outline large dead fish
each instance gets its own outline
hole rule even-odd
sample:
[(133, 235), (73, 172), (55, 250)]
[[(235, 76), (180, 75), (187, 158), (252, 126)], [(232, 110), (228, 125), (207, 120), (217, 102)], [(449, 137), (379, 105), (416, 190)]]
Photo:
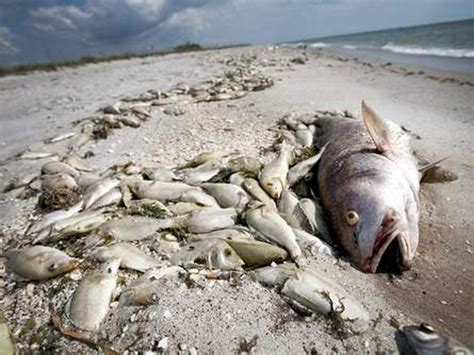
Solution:
[(419, 174), (416, 162), (409, 145), (409, 138), (398, 125), (382, 119), (362, 101), (363, 121), (341, 117), (321, 118), (318, 124), (321, 134), (315, 142), (319, 147), (327, 145), (321, 158), (318, 173), (318, 184), (323, 204), (328, 213), (333, 230), (345, 249), (362, 270), (368, 272), (376, 272), (383, 255), (387, 255), (384, 266), (397, 268), (402, 270), (410, 268), (418, 244), (419, 198)]

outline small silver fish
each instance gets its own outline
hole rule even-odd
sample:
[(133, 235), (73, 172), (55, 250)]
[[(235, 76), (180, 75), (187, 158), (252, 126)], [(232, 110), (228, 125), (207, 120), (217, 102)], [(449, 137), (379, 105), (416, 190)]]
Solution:
[(219, 239), (211, 239), (188, 244), (170, 258), (171, 263), (175, 265), (179, 265), (185, 268), (205, 267), (210, 268), (216, 268), (224, 271), (231, 270), (241, 270), (244, 263), (237, 253), (231, 248), (227, 242)]
[(92, 256), (102, 262), (104, 262), (110, 259), (117, 258), (121, 259), (121, 263), (120, 266), (126, 268), (142, 272), (145, 272), (146, 270), (160, 266), (160, 262), (129, 243), (121, 242), (105, 247), (101, 247), (95, 250), (92, 254)]
[(86, 274), (75, 291), (67, 307), (66, 313), (72, 324), (79, 329), (89, 331), (97, 331), (102, 321), (108, 313), (109, 307), (116, 284), (119, 267), (121, 259), (114, 259), (101, 266), (100, 270), (91, 272)]
[(43, 246), (34, 246), (16, 250), (10, 250), (5, 253), (8, 259), (7, 266), (14, 273), (28, 280), (44, 280), (55, 277), (59, 275), (70, 271), (76, 268), (79, 264), (78, 260), (69, 256), (65, 253), (54, 248)]

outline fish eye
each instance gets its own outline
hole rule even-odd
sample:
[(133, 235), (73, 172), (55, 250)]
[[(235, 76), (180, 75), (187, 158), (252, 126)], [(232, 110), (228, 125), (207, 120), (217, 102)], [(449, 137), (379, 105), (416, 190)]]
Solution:
[(230, 249), (224, 249), (224, 255), (227, 257), (231, 256), (232, 252)]
[(57, 270), (58, 265), (55, 263), (51, 264), (48, 268), (48, 270), (52, 272)]
[(349, 226), (353, 226), (358, 223), (359, 219), (359, 215), (355, 211), (351, 210), (347, 212), (346, 217), (346, 221)]

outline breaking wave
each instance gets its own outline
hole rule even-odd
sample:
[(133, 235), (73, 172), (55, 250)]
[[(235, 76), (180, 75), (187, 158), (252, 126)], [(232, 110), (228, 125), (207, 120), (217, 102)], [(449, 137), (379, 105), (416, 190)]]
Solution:
[(430, 48), (410, 47), (400, 46), (394, 45), (389, 43), (380, 48), (396, 53), (422, 55), (440, 56), (447, 57), (470, 58), (474, 58), (474, 50), (470, 49), (463, 49), (441, 48)]

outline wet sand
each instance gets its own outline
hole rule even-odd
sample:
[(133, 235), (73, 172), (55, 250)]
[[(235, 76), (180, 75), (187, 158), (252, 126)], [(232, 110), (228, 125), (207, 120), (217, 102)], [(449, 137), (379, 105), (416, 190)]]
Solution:
[[(219, 284), (200, 293), (183, 290), (165, 299), (153, 310), (137, 310), (141, 324), (130, 327), (129, 334), (152, 333), (138, 341), (120, 340), (121, 324), (135, 311), (113, 312), (103, 326), (109, 340), (123, 350), (127, 348), (147, 350), (166, 335), (174, 342), (196, 346), (199, 353), (219, 352), (230, 353), (238, 349), (240, 340), (258, 336), (256, 353), (300, 353), (314, 349), (325, 352), (395, 351), (394, 330), (388, 322), (392, 317), (403, 324), (426, 321), (469, 345), (474, 346), (472, 296), (474, 226), (471, 210), (474, 203), (473, 87), (459, 82), (474, 82), (473, 76), (465, 75), (458, 81), (443, 81), (449, 74), (401, 68), (397, 65), (385, 66), (347, 59), (334, 54), (314, 50), (308, 51), (308, 62), (303, 65), (289, 64), (291, 59), (302, 54), (300, 49), (252, 47), (97, 64), (50, 73), (35, 73), (25, 76), (0, 78), (0, 130), (1, 188), (14, 176), (40, 170), (41, 161), (12, 161), (6, 159), (30, 146), (43, 149), (42, 139), (72, 130), (71, 121), (90, 115), (123, 96), (142, 93), (150, 89), (166, 90), (179, 83), (193, 85), (225, 70), (224, 60), (244, 54), (255, 54), (263, 70), (275, 80), (275, 86), (263, 91), (251, 93), (241, 100), (194, 104), (190, 102), (185, 104), (186, 113), (180, 117), (166, 116), (158, 108), (149, 122), (137, 129), (124, 128), (89, 147), (95, 154), (93, 164), (107, 166), (119, 160), (153, 158), (163, 164), (176, 165), (190, 158), (200, 151), (219, 147), (257, 156), (272, 143), (277, 120), (289, 112), (309, 113), (318, 110), (347, 109), (358, 114), (361, 100), (366, 99), (380, 115), (402, 125), (420, 138), (412, 140), (414, 149), (429, 160), (451, 157), (442, 164), (456, 173), (460, 179), (449, 184), (423, 185), (420, 245), (412, 269), (401, 276), (363, 274), (351, 267), (341, 268), (322, 256), (311, 264), (340, 282), (369, 309), (374, 318), (382, 313), (382, 320), (371, 333), (342, 341), (326, 333), (323, 323), (303, 321), (275, 293), (245, 279), (237, 290)], [(22, 332), (29, 318), (36, 318), (38, 327), (48, 323), (46, 290), (59, 284), (58, 279), (34, 285), (34, 310), (25, 283), (6, 282), (8, 293), (2, 303), (16, 340), (27, 349), (31, 344), (31, 331)], [(11, 245), (12, 240), (21, 238), (21, 230), (27, 226), (26, 218), (34, 211), (35, 199), (17, 200), (13, 191), (0, 197), (1, 233), (0, 246)], [(56, 335), (55, 348), (65, 351), (89, 351), (84, 345), (60, 338)], [(152, 311), (159, 314), (157, 320), (148, 319)], [(162, 318), (165, 310), (171, 312), (172, 318)]]

